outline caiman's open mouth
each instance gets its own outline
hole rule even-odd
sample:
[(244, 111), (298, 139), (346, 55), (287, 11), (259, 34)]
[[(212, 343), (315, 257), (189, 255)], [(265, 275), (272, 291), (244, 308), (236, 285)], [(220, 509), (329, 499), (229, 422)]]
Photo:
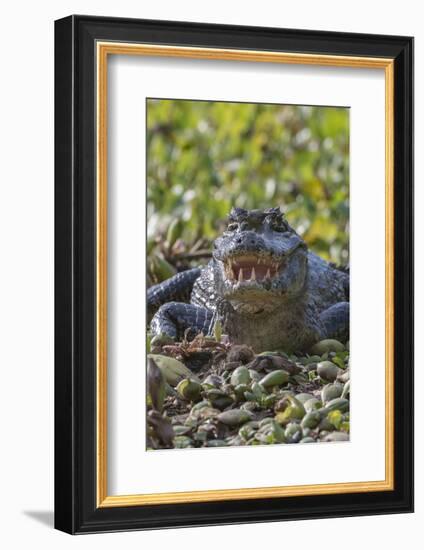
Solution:
[(269, 255), (242, 254), (230, 257), (225, 260), (224, 263), (225, 272), (227, 279), (233, 282), (249, 282), (247, 281), (265, 282), (275, 277), (280, 269), (282, 262), (274, 259)]

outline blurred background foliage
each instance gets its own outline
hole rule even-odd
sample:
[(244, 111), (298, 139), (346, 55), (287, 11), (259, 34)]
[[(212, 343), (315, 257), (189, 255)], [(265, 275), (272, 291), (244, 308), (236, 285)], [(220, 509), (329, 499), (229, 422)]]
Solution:
[(305, 240), (313, 251), (338, 264), (346, 265), (348, 261), (349, 231), (349, 110), (345, 108), (199, 101), (149, 99), (147, 111), (147, 202), (148, 226), (148, 284), (156, 283), (180, 270), (208, 260), (211, 241), (224, 229), (226, 216), (233, 205), (249, 209), (280, 206), (291, 224)]

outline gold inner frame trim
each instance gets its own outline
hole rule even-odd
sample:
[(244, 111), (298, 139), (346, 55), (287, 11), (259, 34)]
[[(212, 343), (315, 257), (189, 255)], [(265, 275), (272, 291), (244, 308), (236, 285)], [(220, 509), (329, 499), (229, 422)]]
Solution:
[[(97, 358), (97, 503), (97, 507), (113, 507), (231, 500), (384, 491), (394, 489), (394, 283), (394, 64), (394, 60), (389, 58), (360, 57), (244, 50), (157, 45), (147, 44), (98, 41), (96, 45), (97, 63), (97, 231)], [(386, 332), (385, 357), (385, 480), (374, 481), (233, 489), (109, 496), (107, 492), (107, 63), (109, 55), (130, 55), (240, 61), (358, 68), (385, 69), (385, 187), (385, 225), (386, 309), (385, 314)]]

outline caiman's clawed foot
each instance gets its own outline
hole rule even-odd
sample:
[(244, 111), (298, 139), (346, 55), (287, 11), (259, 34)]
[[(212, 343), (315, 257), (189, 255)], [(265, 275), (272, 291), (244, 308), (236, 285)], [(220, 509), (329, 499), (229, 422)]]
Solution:
[(171, 302), (162, 305), (154, 316), (151, 322), (151, 331), (153, 335), (166, 335), (176, 340), (180, 340), (186, 337), (190, 340), (200, 333), (207, 334), (211, 331), (212, 326), (213, 313), (205, 308), (195, 305), (178, 302)]

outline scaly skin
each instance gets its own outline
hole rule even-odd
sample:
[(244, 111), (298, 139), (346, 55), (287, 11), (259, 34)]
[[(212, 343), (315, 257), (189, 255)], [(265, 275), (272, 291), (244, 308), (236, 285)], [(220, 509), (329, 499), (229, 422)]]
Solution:
[[(349, 277), (347, 273), (335, 267), (307, 249), (306, 244), (289, 225), (278, 207), (262, 211), (235, 209), (230, 212), (228, 229), (214, 243), (213, 257), (205, 268), (182, 273), (148, 290), (148, 309), (151, 314), (159, 307), (151, 322), (152, 334), (163, 334), (178, 339), (188, 332), (190, 337), (200, 332), (210, 335), (216, 320), (220, 321), (223, 331), (233, 343), (245, 343), (258, 352), (267, 350), (306, 351), (317, 341), (324, 338), (348, 339), (349, 325)], [(180, 303), (181, 295), (187, 302), (190, 295), (190, 304)]]

